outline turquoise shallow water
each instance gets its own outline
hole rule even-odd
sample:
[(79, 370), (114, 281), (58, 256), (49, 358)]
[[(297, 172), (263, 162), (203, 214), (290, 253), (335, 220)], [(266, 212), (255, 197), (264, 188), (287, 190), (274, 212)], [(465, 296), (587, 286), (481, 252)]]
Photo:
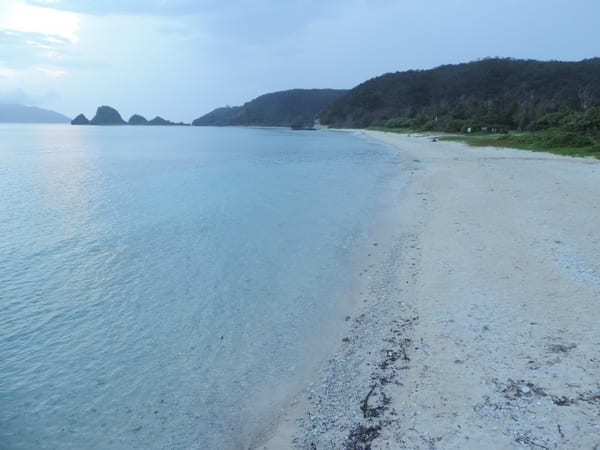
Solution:
[(354, 252), (367, 238), (378, 200), (397, 171), (390, 151), (351, 133), (325, 131), (298, 132), (276, 129), (95, 127), (0, 125), (0, 448), (234, 448), (245, 445), (268, 408), (278, 407), (279, 394), (294, 383), (314, 352), (306, 344), (313, 335), (326, 339), (344, 304)]

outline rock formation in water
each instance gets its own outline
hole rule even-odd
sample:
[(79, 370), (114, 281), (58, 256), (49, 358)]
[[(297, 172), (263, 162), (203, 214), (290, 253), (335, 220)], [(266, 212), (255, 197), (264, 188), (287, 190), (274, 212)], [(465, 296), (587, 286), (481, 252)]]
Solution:
[(125, 125), (126, 123), (121, 116), (117, 110), (109, 106), (99, 106), (97, 110), (96, 114), (89, 124), (94, 125)]
[(109, 106), (101, 106), (97, 108), (96, 116), (89, 122), (85, 115), (81, 114), (71, 121), (71, 125), (122, 125), (145, 126), (185, 126), (190, 125), (182, 122), (175, 123), (158, 116), (149, 121), (144, 117), (138, 114), (135, 114), (131, 116), (128, 122), (125, 122), (117, 110)]
[(78, 116), (74, 118), (71, 122), (72, 125), (88, 125), (91, 123), (90, 122), (84, 114), (79, 114)]
[(147, 119), (142, 116), (138, 114), (133, 114), (130, 118), (128, 122), (129, 125), (148, 125), (148, 123)]
[(170, 125), (174, 125), (174, 123), (163, 118), (159, 116), (156, 116), (156, 117), (149, 121), (148, 124), (149, 125), (156, 125), (163, 126)]

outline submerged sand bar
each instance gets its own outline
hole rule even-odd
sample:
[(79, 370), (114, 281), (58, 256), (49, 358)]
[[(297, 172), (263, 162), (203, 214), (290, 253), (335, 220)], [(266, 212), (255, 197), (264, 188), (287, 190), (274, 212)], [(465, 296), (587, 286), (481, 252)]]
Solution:
[[(460, 143), (432, 142), (431, 138), (367, 131), (367, 136), (387, 143), (403, 162), (412, 161), (410, 183), (398, 200), (394, 241), (385, 241), (386, 265), (374, 270), (368, 297), (352, 317), (347, 337), (281, 422), (267, 447), (330, 448), (497, 448), (594, 448), (600, 444), (600, 161), (507, 149), (469, 147)], [(388, 286), (380, 288), (384, 277)]]

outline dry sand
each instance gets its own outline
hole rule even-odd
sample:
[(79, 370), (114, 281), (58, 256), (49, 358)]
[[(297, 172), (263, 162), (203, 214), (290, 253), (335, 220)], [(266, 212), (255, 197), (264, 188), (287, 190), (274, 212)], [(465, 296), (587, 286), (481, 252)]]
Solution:
[(430, 138), (366, 131), (367, 136), (390, 145), (407, 175), (407, 184), (398, 189), (397, 199), (389, 205), (391, 227), (383, 230), (365, 264), (362, 304), (348, 322), (348, 334), (334, 355), (324, 363), (313, 381), (284, 414), (269, 442), (259, 448), (438, 448), (443, 449), (494, 448), (600, 448), (600, 161), (507, 149), (469, 147), (459, 143), (433, 142)]

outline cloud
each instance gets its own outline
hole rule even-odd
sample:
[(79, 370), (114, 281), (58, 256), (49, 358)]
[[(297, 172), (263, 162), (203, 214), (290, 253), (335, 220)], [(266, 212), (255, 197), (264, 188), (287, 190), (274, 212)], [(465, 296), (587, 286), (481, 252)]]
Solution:
[(70, 51), (68, 40), (59, 36), (49, 36), (39, 33), (4, 30), (0, 30), (0, 46), (2, 50), (0, 57), (0, 61), (6, 67), (17, 69), (21, 69), (37, 65), (55, 65), (66, 59)]
[(34, 69), (51, 78), (59, 78), (65, 76), (67, 73), (67, 71), (61, 69), (44, 67), (35, 67)]
[(201, 13), (219, 6), (221, 2), (214, 0), (104, 0), (100, 1), (96, 0), (28, 0), (28, 3), (35, 6), (48, 6), (60, 10), (99, 15), (116, 14), (130, 14), (141, 15), (146, 14), (169, 15), (178, 15), (194, 13)]
[[(20, 1), (8, 0), (2, 7), (0, 14), (0, 30), (8, 30), (25, 33), (36, 33), (61, 39), (65, 39), (71, 42), (77, 42), (80, 23), (80, 19), (79, 15), (73, 12), (63, 11), (47, 7), (39, 7)], [(49, 6), (46, 2), (43, 6)]]
[(15, 79), (18, 75), (18, 71), (9, 67), (4, 66), (0, 63), (0, 79), (4, 79), (4, 81), (9, 80)]
[(9, 90), (0, 90), (0, 104), (19, 104), (29, 106), (34, 106), (47, 104), (56, 101), (59, 97), (56, 91), (49, 90), (40, 95), (32, 95), (19, 88), (15, 89)]
[[(248, 43), (253, 42), (263, 44), (269, 41), (285, 39), (290, 37), (317, 18), (335, 14), (356, 4), (363, 4), (365, 0), (329, 0), (325, 2), (321, 0), (288, 1), (260, 0), (230, 0), (226, 2), (215, 0), (55, 0), (49, 4), (48, 0), (26, 0), (31, 5), (48, 7), (57, 10), (92, 15), (123, 15), (175, 17), (191, 28), (218, 36), (222, 39), (237, 40)], [(375, 5), (383, 0), (375, 0)]]

